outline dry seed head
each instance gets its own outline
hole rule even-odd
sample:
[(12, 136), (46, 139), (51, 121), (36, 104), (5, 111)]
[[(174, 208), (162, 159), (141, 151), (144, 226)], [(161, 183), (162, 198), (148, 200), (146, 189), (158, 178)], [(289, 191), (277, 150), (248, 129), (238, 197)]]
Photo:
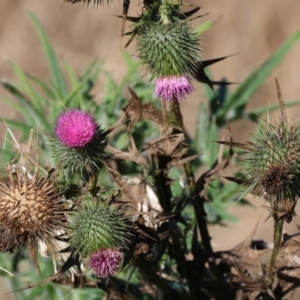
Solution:
[[(29, 244), (37, 249), (39, 240), (50, 244), (57, 232), (62, 232), (66, 226), (65, 210), (63, 202), (61, 198), (61, 192), (54, 181), (46, 177), (39, 176), (37, 170), (32, 177), (27, 171), (25, 174), (19, 169), (13, 171), (8, 168), (5, 173), (0, 178), (0, 220), (2, 236), (5, 236), (5, 240), (0, 242), (0, 250), (8, 251), (12, 251), (16, 248)], [(11, 236), (11, 242), (8, 241)]]
[(275, 195), (279, 193), (280, 193), (289, 182), (291, 178), (291, 175), (289, 170), (283, 165), (272, 165), (266, 170), (261, 179), (261, 181), (262, 185), (267, 193), (271, 195)]

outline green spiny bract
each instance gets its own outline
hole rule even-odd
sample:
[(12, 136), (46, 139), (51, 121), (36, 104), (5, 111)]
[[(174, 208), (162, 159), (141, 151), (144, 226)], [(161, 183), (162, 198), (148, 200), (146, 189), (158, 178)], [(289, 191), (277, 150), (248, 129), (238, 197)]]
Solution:
[(152, 74), (156, 77), (180, 75), (192, 73), (196, 70), (197, 66), (201, 59), (198, 39), (197, 34), (193, 33), (187, 22), (183, 21), (176, 22), (165, 25), (159, 24), (150, 24), (141, 28), (137, 40), (137, 45), (138, 55), (142, 62)]
[(244, 162), (248, 165), (245, 169), (248, 176), (249, 192), (255, 190), (261, 194), (267, 201), (274, 202), (288, 201), (295, 202), (300, 196), (300, 131), (298, 126), (290, 126), (286, 124), (272, 125), (267, 123), (259, 132), (252, 143), (248, 143), (244, 149), (246, 149)]
[(95, 199), (91, 200), (86, 200), (80, 205), (77, 208), (70, 217), (70, 244), (73, 251), (85, 257), (103, 248), (125, 248), (128, 246), (131, 235), (127, 222), (127, 220), (120, 211), (113, 207), (109, 206), (107, 202), (103, 202), (99, 199)]
[(157, 0), (153, 1), (144, 1), (144, 5), (142, 13), (140, 17), (140, 21), (138, 25), (141, 26), (144, 24), (151, 22), (158, 22), (164, 24), (173, 23), (179, 20), (185, 20), (189, 17), (198, 12), (201, 7), (196, 7), (191, 10), (187, 12), (182, 12), (180, 7), (184, 6), (181, 1), (172, 1)]
[(107, 143), (106, 138), (107, 132), (101, 130), (94, 139), (90, 143), (83, 147), (72, 148), (67, 146), (63, 144), (53, 136), (50, 140), (50, 148), (51, 154), (56, 164), (62, 169), (66, 169), (72, 173), (78, 172), (81, 173), (85, 172), (90, 173), (96, 172), (98, 170), (104, 165), (104, 160), (106, 156), (104, 152)]

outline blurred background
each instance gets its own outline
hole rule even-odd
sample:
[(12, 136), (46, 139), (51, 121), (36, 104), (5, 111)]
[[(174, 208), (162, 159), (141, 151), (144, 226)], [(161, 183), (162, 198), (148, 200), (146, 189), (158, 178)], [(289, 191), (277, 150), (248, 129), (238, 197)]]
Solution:
[[(29, 11), (33, 12), (43, 25), (62, 63), (67, 62), (80, 74), (95, 57), (105, 61), (104, 69), (112, 72), (115, 79), (120, 81), (126, 73), (126, 67), (121, 53), (128, 38), (120, 39), (121, 19), (114, 17), (122, 13), (122, 4), (115, 4), (109, 9), (107, 4), (100, 8), (92, 3), (88, 6), (81, 3), (73, 5), (61, 0), (0, 0), (0, 78), (10, 80), (16, 80), (8, 61), (16, 62), (23, 70), (45, 79), (49, 77), (46, 61), (39, 40), (28, 15)], [(201, 6), (201, 14), (210, 13), (206, 16), (194, 21), (195, 26), (209, 20), (213, 21), (213, 27), (201, 37), (203, 52), (203, 59), (207, 59), (236, 54), (212, 66), (210, 72), (214, 80), (226, 79), (233, 82), (242, 82), (251, 72), (262, 64), (278, 47), (283, 41), (300, 28), (300, 0), (253, 0), (249, 1), (233, 0), (206, 0), (204, 1), (186, 1)], [(211, 226), (212, 243), (216, 250), (228, 250), (248, 236), (256, 224), (260, 221), (255, 237), (271, 240), (272, 222), (263, 206), (265, 202), (256, 198), (251, 200), (255, 207), (229, 207), (229, 212), (240, 218), (238, 223)], [(298, 42), (288, 54), (278, 68), (274, 69), (272, 76), (266, 81), (254, 96), (249, 104), (251, 108), (278, 102), (273, 78), (278, 78), (286, 102), (300, 99), (300, 42)], [(199, 103), (205, 101), (204, 86), (195, 82), (195, 94), (181, 103), (185, 125), (189, 134), (193, 137)], [(250, 122), (243, 121), (232, 126), (233, 136), (236, 141), (243, 141), (248, 139), (255, 126)], [(4, 103), (1, 103), (1, 117), (21, 117)], [(94, 93), (100, 102), (103, 96), (102, 92), (104, 84), (101, 80), (97, 83)], [(137, 1), (131, 1), (130, 15), (135, 16), (142, 8)], [(297, 120), (300, 112), (300, 107), (296, 106), (288, 111), (288, 116), (293, 120)], [(7, 93), (0, 86), (0, 97), (10, 97)], [(134, 44), (127, 49), (134, 57)], [(2, 138), (4, 135), (5, 127), (1, 123), (0, 130)], [(275, 121), (277, 114), (271, 114), (271, 120)], [(294, 228), (288, 228), (288, 233), (293, 233)], [(231, 85), (230, 90), (236, 89), (237, 85)]]

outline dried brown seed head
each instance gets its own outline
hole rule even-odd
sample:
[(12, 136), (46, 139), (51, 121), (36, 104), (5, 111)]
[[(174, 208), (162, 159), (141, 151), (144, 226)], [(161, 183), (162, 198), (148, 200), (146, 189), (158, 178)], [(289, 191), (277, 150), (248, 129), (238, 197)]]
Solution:
[(5, 238), (5, 242), (0, 245), (0, 250), (11, 251), (22, 246), (29, 244), (37, 248), (39, 240), (49, 244), (56, 234), (64, 230), (66, 221), (64, 204), (62, 200), (61, 193), (56, 183), (50, 178), (39, 176), (37, 171), (32, 177), (28, 172), (24, 174), (19, 168), (14, 172), (7, 168), (6, 174), (0, 177), (0, 230)]

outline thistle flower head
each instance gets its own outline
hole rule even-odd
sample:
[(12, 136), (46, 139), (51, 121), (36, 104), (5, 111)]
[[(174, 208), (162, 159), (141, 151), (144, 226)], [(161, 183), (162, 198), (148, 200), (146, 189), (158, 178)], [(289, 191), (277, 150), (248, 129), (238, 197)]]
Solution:
[(57, 164), (63, 168), (70, 170), (72, 174), (77, 171), (91, 173), (96, 171), (103, 166), (103, 161), (105, 156), (104, 151), (107, 142), (106, 138), (107, 132), (104, 132), (96, 122), (92, 115), (84, 111), (75, 109), (62, 113), (57, 120), (53, 136), (50, 141), (50, 147), (52, 156)]
[(286, 124), (272, 125), (266, 124), (259, 132), (254, 141), (247, 144), (245, 155), (245, 161), (247, 164), (247, 173), (249, 177), (250, 190), (256, 189), (261, 191), (264, 198), (272, 202), (290, 201), (294, 203), (300, 196), (300, 147), (300, 131), (298, 126), (292, 127)]
[(186, 76), (171, 76), (167, 77), (161, 77), (157, 79), (155, 83), (156, 87), (155, 92), (158, 97), (165, 101), (169, 102), (175, 100), (173, 99), (181, 100), (185, 98), (185, 97), (193, 92), (193, 88), (189, 80)]
[(180, 76), (184, 74), (194, 73), (196, 69), (196, 65), (200, 60), (200, 52), (197, 34), (193, 33), (187, 22), (183, 21), (179, 21), (177, 22), (164, 25), (157, 23), (141, 26), (137, 40), (137, 51), (142, 63), (155, 77)]
[(39, 176), (37, 170), (33, 176), (18, 169), (14, 172), (8, 168), (6, 172), (1, 175), (0, 180), (0, 230), (1, 234), (0, 251), (12, 251), (15, 249), (29, 244), (38, 249), (38, 243), (43, 242), (49, 245), (54, 238), (57, 232), (62, 232), (66, 227), (65, 207), (61, 196), (61, 192), (56, 183), (52, 180), (46, 177)]
[(123, 259), (123, 253), (118, 250), (119, 249), (113, 248), (105, 248), (99, 250), (91, 255), (89, 259), (89, 265), (90, 269), (94, 272), (96, 276), (104, 278), (114, 275), (121, 267), (121, 266)]
[(96, 133), (97, 128), (97, 124), (94, 119), (93, 116), (84, 111), (81, 111), (77, 109), (67, 111), (60, 115), (58, 119), (56, 124), (55, 133), (59, 140), (66, 146), (71, 148), (82, 147), (86, 146), (90, 142), (91, 142), (94, 137)]
[(87, 200), (71, 215), (70, 228), (70, 244), (75, 253), (80, 253), (84, 258), (102, 248), (123, 248), (127, 247), (131, 235), (125, 218), (120, 211), (110, 206), (105, 202), (99, 202), (102, 200)]

